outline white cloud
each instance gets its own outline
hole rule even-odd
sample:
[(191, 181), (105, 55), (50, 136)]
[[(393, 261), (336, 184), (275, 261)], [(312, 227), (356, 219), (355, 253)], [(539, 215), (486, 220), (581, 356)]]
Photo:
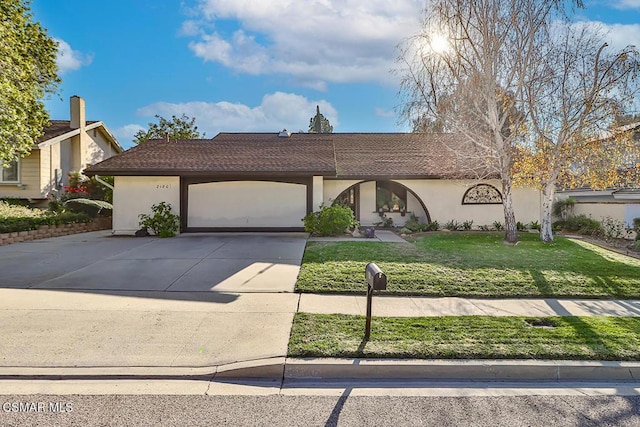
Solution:
[(128, 124), (122, 127), (121, 127), (114, 130), (114, 135), (118, 138), (124, 140), (132, 140), (134, 136), (138, 131), (142, 130), (146, 130), (146, 128), (137, 124)]
[(591, 30), (602, 34), (604, 40), (614, 49), (621, 50), (630, 45), (636, 44), (637, 48), (640, 41), (640, 24), (607, 24), (597, 21), (582, 21), (575, 24), (579, 26), (585, 26)]
[[(251, 74), (287, 74), (306, 86), (322, 89), (329, 82), (387, 82), (391, 80), (390, 69), (394, 67), (395, 47), (404, 38), (418, 32), (423, 0), (367, 0), (312, 0), (303, 2), (286, 0), (200, 0), (201, 23), (199, 37), (189, 43), (190, 49), (205, 61), (217, 62), (236, 71)], [(214, 24), (220, 20), (236, 20), (241, 28), (230, 34), (223, 34), (220, 28), (213, 32), (204, 30), (204, 26)]]
[(293, 132), (308, 130), (310, 118), (314, 115), (318, 104), (323, 115), (328, 118), (334, 127), (339, 126), (337, 110), (328, 102), (323, 100), (312, 101), (303, 96), (291, 93), (276, 92), (264, 96), (259, 106), (252, 106), (224, 101), (216, 102), (193, 102), (177, 103), (159, 102), (137, 109), (136, 114), (147, 117), (152, 117), (157, 114), (166, 118), (175, 115), (179, 116), (184, 113), (190, 117), (195, 117), (198, 130), (206, 133), (206, 137), (213, 137), (220, 132), (278, 132), (285, 128)]
[(56, 62), (58, 66), (60, 73), (64, 74), (69, 71), (77, 70), (83, 66), (90, 65), (93, 60), (93, 55), (80, 52), (72, 49), (68, 43), (61, 39), (54, 39), (58, 44), (58, 50)]
[(387, 110), (383, 108), (379, 107), (376, 107), (374, 111), (375, 115), (382, 118), (392, 118), (396, 115), (394, 111), (392, 110)]
[(640, 0), (618, 0), (613, 2), (615, 7), (619, 9), (640, 9)]

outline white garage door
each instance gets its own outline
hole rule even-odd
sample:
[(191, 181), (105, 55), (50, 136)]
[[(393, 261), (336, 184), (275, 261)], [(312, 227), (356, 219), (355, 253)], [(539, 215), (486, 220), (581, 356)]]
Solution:
[(268, 227), (281, 228), (300, 227), (304, 226), (301, 220), (306, 214), (306, 206), (307, 194), (305, 184), (253, 181), (229, 181), (198, 184), (191, 184), (188, 188), (188, 211), (187, 228), (259, 228)]

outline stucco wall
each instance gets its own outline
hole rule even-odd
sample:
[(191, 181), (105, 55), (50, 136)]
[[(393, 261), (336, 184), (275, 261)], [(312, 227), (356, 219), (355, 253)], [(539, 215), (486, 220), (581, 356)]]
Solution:
[[(401, 184), (414, 192), (424, 202), (432, 220), (436, 220), (442, 225), (451, 220), (461, 222), (473, 219), (474, 227), (482, 225), (490, 225), (495, 221), (504, 222), (503, 205), (462, 205), (462, 199), (467, 189), (480, 182), (473, 180), (396, 180)], [(539, 191), (531, 188), (513, 188), (514, 209), (516, 214), (516, 220), (525, 223), (533, 221), (540, 221), (541, 200)], [(375, 181), (369, 181), (360, 184), (360, 221), (362, 225), (371, 225), (379, 222), (380, 218), (376, 211), (376, 190)], [(360, 181), (350, 180), (324, 180), (324, 200), (327, 205), (342, 192)], [(420, 217), (422, 221), (426, 221), (426, 216), (419, 202), (411, 193), (407, 191), (407, 212), (413, 212)], [(401, 217), (400, 213), (386, 213), (387, 217), (391, 217), (396, 225), (402, 225), (410, 216)], [(483, 181), (501, 190), (500, 183), (496, 181)]]
[(145, 177), (115, 176), (114, 191), (113, 230), (114, 234), (133, 234), (140, 228), (138, 214), (150, 214), (152, 205), (164, 201), (171, 204), (173, 213), (179, 215), (180, 205), (180, 177)]
[[(462, 200), (465, 192), (471, 187), (479, 183), (475, 180), (397, 180), (402, 184), (413, 190), (422, 200), (429, 211), (432, 220), (436, 220), (442, 225), (451, 220), (461, 222), (473, 219), (474, 228), (481, 225), (491, 225), (495, 220), (504, 223), (504, 213), (502, 204), (463, 205)], [(541, 203), (540, 194), (538, 190), (531, 188), (514, 188), (512, 192), (514, 209), (517, 221), (524, 223), (535, 221), (540, 221)], [(482, 183), (488, 183), (501, 190), (500, 182), (494, 181), (482, 181)]]
[(249, 181), (229, 181), (198, 184), (189, 185), (188, 197), (189, 199), (187, 227), (303, 227), (301, 219), (306, 215), (306, 185), (300, 184), (273, 182)]
[(599, 221), (606, 217), (611, 217), (612, 219), (622, 221), (626, 223), (628, 227), (632, 227), (632, 220), (637, 217), (640, 217), (640, 203), (618, 203), (613, 202), (609, 203), (575, 203), (573, 211), (575, 215), (585, 215)]

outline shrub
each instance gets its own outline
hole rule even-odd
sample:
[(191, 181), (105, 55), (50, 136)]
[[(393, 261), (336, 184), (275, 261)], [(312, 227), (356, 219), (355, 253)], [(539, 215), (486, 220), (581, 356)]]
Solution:
[(424, 230), (425, 231), (435, 231), (439, 230), (440, 227), (438, 221), (434, 220), (425, 225)]
[(386, 216), (386, 214), (385, 214), (380, 218), (383, 219), (379, 222), (375, 223), (376, 226), (381, 226), (384, 228), (389, 228), (393, 227), (394, 223), (392, 218)]
[(489, 225), (481, 225), (477, 227), (480, 229), (478, 230), (485, 231), (490, 231), (491, 229)]
[(451, 220), (446, 223), (445, 222), (444, 228), (451, 231), (457, 231), (462, 229), (463, 228), (462, 224), (459, 223), (455, 220)]
[[(633, 230), (637, 233), (636, 234), (635, 240), (639, 242), (640, 242), (640, 217), (636, 218), (634, 218), (632, 222), (633, 226)], [(638, 246), (638, 244), (635, 245)]]
[(568, 198), (556, 200), (553, 204), (552, 209), (553, 215), (560, 219), (565, 221), (573, 216), (573, 211), (576, 201), (573, 197), (566, 197)]
[(302, 219), (306, 231), (314, 235), (323, 236), (329, 236), (343, 233), (349, 229), (358, 225), (352, 210), (348, 207), (336, 204), (330, 207), (322, 205), (320, 211), (310, 213)]
[(541, 228), (541, 227), (538, 221), (531, 221), (528, 226), (529, 228), (533, 230), (538, 230), (538, 232)]
[(472, 230), (473, 222), (473, 220), (467, 220), (462, 223), (462, 226), (463, 230), (467, 231)]
[(493, 224), (493, 228), (498, 231), (500, 231), (504, 229), (504, 225), (499, 221), (494, 221)]
[(0, 201), (0, 233), (5, 233), (34, 230), (43, 225), (56, 225), (72, 223), (80, 223), (89, 222), (92, 220), (87, 215), (67, 212), (57, 214), (37, 209), (31, 209), (20, 206), (10, 206)]
[(426, 228), (426, 224), (420, 222), (419, 217), (414, 214), (415, 213), (409, 213), (410, 219), (406, 221), (404, 227), (412, 232), (420, 232), (425, 230)]
[(587, 235), (599, 236), (603, 234), (602, 225), (597, 221), (584, 215), (577, 215), (566, 220), (553, 222), (553, 228), (565, 230), (571, 232), (575, 232)]
[(152, 230), (155, 235), (163, 238), (175, 236), (179, 229), (180, 222), (179, 220), (179, 216), (172, 213), (170, 204), (166, 202), (160, 202), (159, 204), (155, 204), (151, 206), (152, 215), (141, 214), (139, 215), (140, 227), (147, 230)]
[(29, 201), (25, 199), (13, 198), (8, 197), (6, 198), (0, 198), (0, 202), (4, 202), (6, 204), (10, 206), (15, 206), (30, 207), (30, 205)]
[(527, 224), (521, 223), (523, 222), (518, 221), (516, 225), (518, 231), (524, 231), (528, 230), (528, 228)]
[(602, 235), (608, 240), (621, 238), (625, 235), (626, 231), (625, 225), (623, 221), (616, 220), (608, 216), (601, 221)]

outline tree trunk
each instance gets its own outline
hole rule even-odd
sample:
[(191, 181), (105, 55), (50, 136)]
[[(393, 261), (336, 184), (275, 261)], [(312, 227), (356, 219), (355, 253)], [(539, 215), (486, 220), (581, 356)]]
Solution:
[(548, 243), (553, 242), (554, 238), (553, 236), (552, 217), (553, 202), (555, 194), (555, 187), (551, 182), (544, 185), (542, 192), (542, 211), (540, 235), (542, 241)]
[(504, 242), (510, 244), (516, 244), (518, 241), (518, 233), (515, 215), (513, 208), (513, 205), (511, 189), (511, 183), (510, 179), (502, 179), (503, 201), (503, 206), (505, 222), (505, 233)]

